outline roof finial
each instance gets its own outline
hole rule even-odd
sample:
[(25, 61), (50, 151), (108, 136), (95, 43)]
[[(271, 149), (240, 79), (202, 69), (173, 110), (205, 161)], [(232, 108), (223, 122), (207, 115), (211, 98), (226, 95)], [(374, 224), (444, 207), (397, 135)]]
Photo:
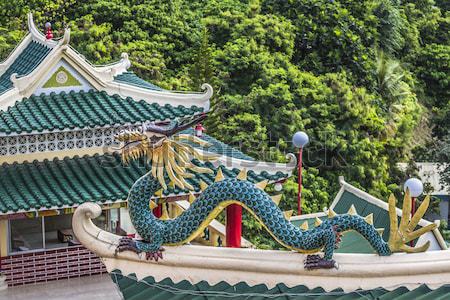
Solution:
[(48, 21), (45, 25), (45, 30), (46, 28), (45, 35), (47, 40), (53, 39), (52, 26), (53, 25), (49, 22)]

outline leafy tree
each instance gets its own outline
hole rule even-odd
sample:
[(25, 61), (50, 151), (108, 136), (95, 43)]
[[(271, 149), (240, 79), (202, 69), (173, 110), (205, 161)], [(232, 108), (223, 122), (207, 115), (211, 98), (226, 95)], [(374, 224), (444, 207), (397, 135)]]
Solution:
[[(443, 151), (450, 124), (449, 77), (449, 16), (446, 1), (420, 0), (399, 1), (395, 0), (287, 0), (213, 1), (111, 0), (55, 0), (11, 1), (0, 2), (0, 56), (5, 58), (26, 33), (26, 12), (33, 11), (38, 27), (51, 20), (56, 36), (61, 36), (65, 25), (72, 29), (72, 45), (91, 61), (101, 64), (119, 59), (122, 52), (128, 52), (133, 63), (132, 70), (140, 76), (166, 89), (183, 90), (198, 90), (202, 82), (212, 83), (215, 90), (210, 116), (206, 122), (208, 133), (242, 150), (256, 159), (283, 161), (285, 152), (296, 152), (290, 142), (292, 135), (300, 129), (310, 134), (311, 143), (305, 150), (304, 190), (302, 207), (305, 212), (317, 212), (329, 205), (338, 188), (338, 176), (343, 175), (350, 182), (383, 199), (391, 192), (397, 192), (405, 174), (395, 168), (397, 162), (421, 157), (436, 161), (449, 160)], [(278, 247), (253, 219), (246, 215), (244, 219), (246, 237), (259, 246), (269, 248)], [(285, 183), (282, 209), (296, 209), (296, 175)]]

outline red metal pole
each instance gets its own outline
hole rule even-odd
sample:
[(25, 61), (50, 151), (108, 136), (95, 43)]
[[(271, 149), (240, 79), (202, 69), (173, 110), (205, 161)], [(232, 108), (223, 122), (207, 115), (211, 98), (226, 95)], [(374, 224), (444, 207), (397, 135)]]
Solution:
[[(415, 212), (415, 205), (416, 199), (415, 197), (411, 197), (411, 219), (414, 216)], [(414, 245), (414, 241), (412, 241), (414, 240), (410, 241), (410, 246), (413, 247)]]
[(158, 204), (158, 206), (153, 209), (153, 213), (157, 218), (161, 217), (162, 213), (162, 204)]
[(241, 248), (242, 224), (242, 207), (236, 204), (232, 204), (227, 207), (226, 212), (227, 213), (226, 220), (226, 246), (234, 248)]
[(302, 148), (299, 148), (298, 159), (298, 215), (301, 215), (302, 213), (301, 202), (302, 184)]

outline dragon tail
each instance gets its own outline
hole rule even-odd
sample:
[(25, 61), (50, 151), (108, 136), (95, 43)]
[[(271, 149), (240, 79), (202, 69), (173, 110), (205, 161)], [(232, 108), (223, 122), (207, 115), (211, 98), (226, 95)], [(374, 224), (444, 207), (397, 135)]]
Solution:
[(408, 190), (404, 195), (402, 214), (400, 221), (397, 215), (396, 200), (392, 194), (389, 199), (389, 215), (390, 223), (389, 238), (388, 242), (384, 241), (382, 237), (385, 228), (375, 228), (373, 225), (373, 214), (363, 217), (358, 215), (354, 205), (351, 206), (347, 214), (341, 215), (336, 215), (332, 209), (328, 210), (329, 221), (334, 228), (340, 233), (351, 230), (355, 230), (365, 238), (377, 252), (380, 255), (385, 256), (397, 252), (415, 253), (425, 251), (429, 248), (430, 242), (428, 241), (423, 245), (416, 247), (409, 246), (408, 243), (416, 239), (425, 233), (435, 229), (437, 224), (430, 224), (424, 227), (415, 230), (419, 222), (425, 213), (430, 203), (430, 196), (426, 197), (413, 216), (410, 215), (411, 207), (411, 198)]

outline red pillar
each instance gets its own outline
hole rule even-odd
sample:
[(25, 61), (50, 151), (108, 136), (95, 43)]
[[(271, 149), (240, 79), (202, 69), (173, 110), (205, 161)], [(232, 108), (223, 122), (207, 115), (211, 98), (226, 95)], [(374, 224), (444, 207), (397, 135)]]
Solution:
[(234, 248), (241, 248), (242, 224), (242, 207), (236, 204), (232, 204), (227, 207), (226, 211), (227, 215), (226, 220), (226, 246)]
[(162, 213), (162, 204), (158, 204), (158, 206), (157, 207), (153, 209), (153, 213), (157, 218), (161, 217)]
[(302, 148), (299, 148), (298, 161), (298, 214), (296, 215), (301, 215), (302, 213), (301, 202), (302, 184)]
[[(415, 205), (416, 199), (415, 197), (411, 197), (411, 219), (414, 216), (415, 212)], [(410, 241), (410, 246), (413, 247), (414, 247), (414, 241), (412, 241), (414, 240)]]

